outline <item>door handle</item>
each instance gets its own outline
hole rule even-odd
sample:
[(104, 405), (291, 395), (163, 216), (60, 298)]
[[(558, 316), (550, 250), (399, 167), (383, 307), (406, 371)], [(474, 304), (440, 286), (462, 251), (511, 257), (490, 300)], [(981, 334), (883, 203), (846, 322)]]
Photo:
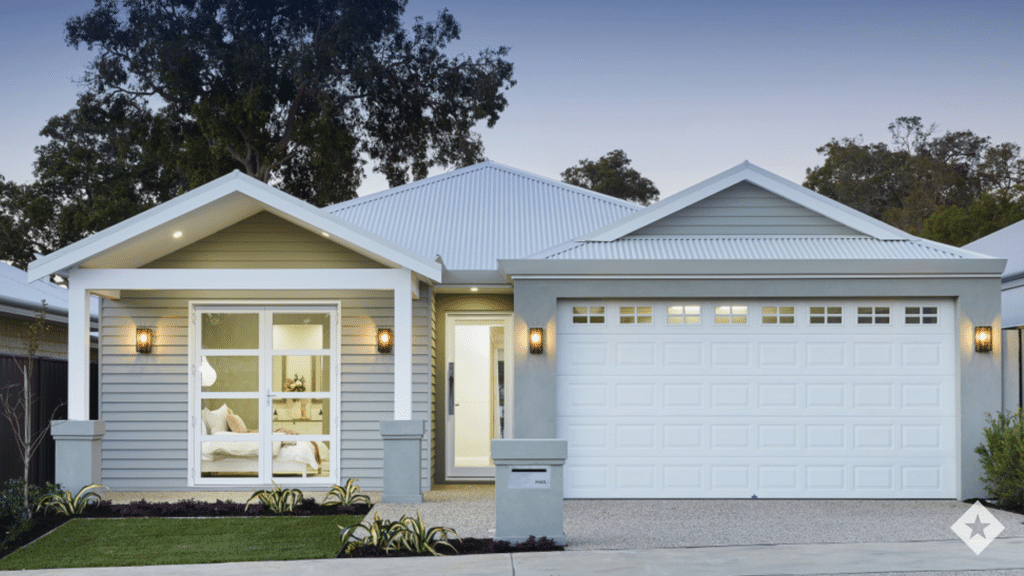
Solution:
[(456, 405), (454, 402), (454, 362), (449, 362), (448, 367), (448, 414), (452, 417), (454, 414), (454, 408)]

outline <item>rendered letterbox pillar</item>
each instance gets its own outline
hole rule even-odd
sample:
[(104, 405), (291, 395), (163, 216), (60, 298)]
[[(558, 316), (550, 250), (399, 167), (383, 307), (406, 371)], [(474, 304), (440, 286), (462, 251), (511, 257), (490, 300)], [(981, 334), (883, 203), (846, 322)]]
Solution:
[(495, 465), (495, 507), (496, 521), (495, 540), (506, 540), (513, 544), (521, 543), (531, 536), (538, 538), (547, 537), (559, 545), (565, 545), (563, 506), (563, 469), (567, 454), (567, 444), (566, 440), (546, 439), (494, 439), (491, 445), (491, 457)]

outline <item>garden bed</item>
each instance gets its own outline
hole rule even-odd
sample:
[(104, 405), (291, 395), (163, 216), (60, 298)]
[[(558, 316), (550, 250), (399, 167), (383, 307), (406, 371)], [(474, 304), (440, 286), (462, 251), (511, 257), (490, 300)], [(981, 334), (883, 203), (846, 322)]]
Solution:
[[(465, 538), (448, 540), (457, 551), (453, 552), (442, 547), (438, 547), (438, 551), (445, 555), (489, 554), (502, 553), (534, 552), (551, 551), (562, 551), (565, 547), (556, 545), (554, 541), (547, 538), (536, 539), (531, 536), (528, 540), (516, 545), (511, 545), (510, 542), (483, 538)], [(420, 554), (404, 551), (393, 551), (389, 553), (377, 547), (369, 546), (362, 546), (354, 550), (351, 555), (346, 556), (339, 553), (338, 558), (423, 556), (429, 554)]]

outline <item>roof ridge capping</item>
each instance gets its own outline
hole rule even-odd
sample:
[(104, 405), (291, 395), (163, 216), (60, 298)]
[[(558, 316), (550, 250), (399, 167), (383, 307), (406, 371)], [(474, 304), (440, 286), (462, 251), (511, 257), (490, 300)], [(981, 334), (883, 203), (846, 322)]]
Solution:
[(640, 205), (605, 194), (556, 180), (488, 159), (472, 165), (451, 170), (447, 172), (411, 182), (392, 188), (380, 191), (325, 207), (321, 209), (335, 215), (343, 210), (360, 205), (378, 200), (382, 200), (424, 186), (463, 176), (470, 173), (490, 168), (510, 173), (516, 176), (553, 186), (597, 200), (638, 211), (642, 209)]
[(871, 237), (888, 240), (907, 240), (915, 237), (903, 231), (824, 196), (751, 163), (745, 160), (738, 165), (687, 188), (637, 212), (578, 239), (582, 241), (607, 242), (617, 240), (645, 226), (693, 205), (742, 181), (747, 181), (797, 204)]

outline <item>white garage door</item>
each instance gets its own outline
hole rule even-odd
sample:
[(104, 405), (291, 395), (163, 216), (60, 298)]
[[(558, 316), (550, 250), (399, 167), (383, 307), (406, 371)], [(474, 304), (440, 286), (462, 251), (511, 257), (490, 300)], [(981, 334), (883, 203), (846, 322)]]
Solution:
[(952, 303), (947, 300), (895, 301), (561, 301), (559, 308), (557, 343), (557, 431), (569, 442), (565, 472), (566, 498), (649, 498), (654, 497), (947, 498), (956, 497), (956, 346)]

